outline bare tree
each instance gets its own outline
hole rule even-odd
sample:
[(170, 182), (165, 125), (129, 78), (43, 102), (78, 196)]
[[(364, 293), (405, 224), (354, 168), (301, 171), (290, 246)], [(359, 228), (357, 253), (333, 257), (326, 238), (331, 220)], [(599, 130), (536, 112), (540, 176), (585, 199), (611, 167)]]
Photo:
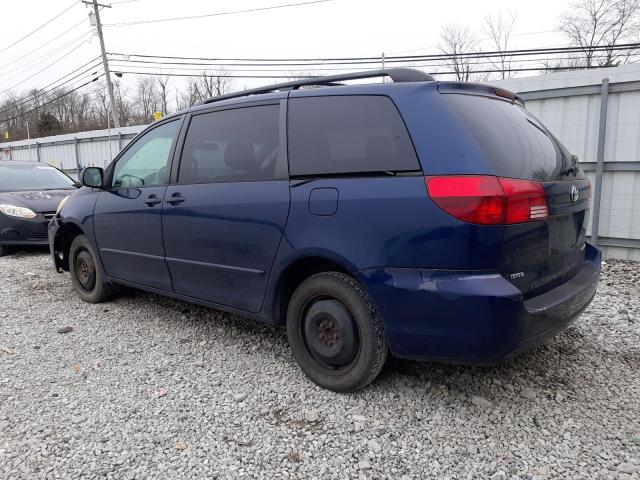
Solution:
[(496, 57), (490, 57), (490, 62), (498, 71), (499, 77), (503, 79), (511, 78), (513, 74), (512, 69), (513, 57), (505, 52), (509, 52), (509, 42), (516, 20), (516, 12), (510, 12), (504, 15), (501, 10), (495, 15), (489, 14), (484, 18), (483, 27), (484, 32), (489, 36), (493, 47), (500, 54)]
[(158, 93), (160, 104), (161, 111), (165, 114), (169, 113), (168, 108), (168, 85), (170, 78), (169, 76), (157, 75), (154, 77), (155, 81), (158, 88)]
[[(576, 55), (577, 65), (586, 67), (603, 66), (614, 66), (627, 61), (630, 56), (638, 53), (639, 49), (619, 50), (615, 48), (615, 44), (639, 42), (640, 36), (640, 0), (582, 0), (579, 2), (571, 4), (571, 8), (560, 17), (559, 30), (568, 36), (573, 46), (579, 47), (581, 55)], [(597, 47), (602, 47), (605, 51), (597, 51)]]
[(200, 100), (232, 92), (232, 79), (226, 70), (220, 69), (216, 74), (212, 75), (205, 71), (203, 71), (201, 76), (197, 78), (196, 83), (198, 92), (201, 97)]
[(158, 110), (160, 101), (155, 80), (151, 77), (145, 76), (138, 79), (133, 104), (136, 110), (136, 114), (138, 122), (143, 123), (148, 123), (154, 120), (154, 112)]
[(114, 92), (115, 100), (118, 106), (120, 125), (125, 126), (134, 124), (133, 121), (134, 107), (129, 99), (129, 89), (121, 83), (123, 82), (117, 80), (114, 84)]
[[(66, 86), (49, 90), (33, 89), (19, 93), (10, 91), (0, 97), (0, 132), (9, 131), (11, 141), (26, 138), (28, 123), (30, 136), (34, 137), (62, 132), (71, 132), (107, 128), (110, 124), (110, 116), (111, 106), (104, 81), (96, 81), (88, 91), (75, 91)], [(152, 121), (154, 112), (158, 110), (168, 113), (170, 109), (169, 75), (132, 77), (135, 82), (131, 88), (126, 87), (132, 83), (123, 83), (118, 79), (114, 84), (115, 101), (119, 104), (120, 123), (124, 126), (148, 123)], [(189, 79), (182, 88), (175, 88), (175, 107), (179, 110), (189, 107), (199, 101), (211, 97), (231, 92), (233, 87), (231, 75), (222, 70), (216, 73), (204, 72), (200, 75)]]
[(110, 110), (109, 107), (109, 100), (105, 80), (101, 80), (96, 82), (94, 90), (94, 102), (98, 119), (98, 123), (102, 129), (103, 128), (106, 127)]
[(191, 78), (187, 82), (186, 87), (182, 91), (176, 90), (176, 110), (182, 110), (188, 108), (204, 98), (200, 93), (197, 79)]
[(463, 27), (459, 25), (444, 25), (440, 33), (440, 41), (439, 49), (443, 54), (448, 55), (446, 59), (442, 60), (443, 67), (448, 71), (453, 70), (457, 81), (468, 81), (472, 78), (473, 64), (471, 59), (464, 55), (477, 51), (476, 46), (477, 42), (475, 37), (471, 32), (468, 27)]

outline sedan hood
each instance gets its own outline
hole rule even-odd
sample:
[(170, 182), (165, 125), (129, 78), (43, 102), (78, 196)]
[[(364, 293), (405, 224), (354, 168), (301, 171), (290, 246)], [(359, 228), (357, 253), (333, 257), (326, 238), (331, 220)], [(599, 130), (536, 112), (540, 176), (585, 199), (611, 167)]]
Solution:
[(0, 194), (0, 203), (9, 204), (28, 208), (37, 213), (48, 212), (55, 212), (62, 199), (71, 194), (76, 190), (62, 189), (60, 190), (32, 191), (6, 192)]

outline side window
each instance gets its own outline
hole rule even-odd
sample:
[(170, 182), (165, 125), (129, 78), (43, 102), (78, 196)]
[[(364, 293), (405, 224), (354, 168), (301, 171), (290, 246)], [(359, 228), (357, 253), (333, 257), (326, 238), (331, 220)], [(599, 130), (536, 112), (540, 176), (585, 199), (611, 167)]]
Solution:
[(278, 162), (280, 157), (279, 140), (279, 105), (266, 105), (205, 113), (193, 116), (184, 143), (178, 177), (178, 183), (185, 184), (242, 181), (273, 180), (278, 177)]
[(169, 175), (169, 157), (173, 143), (176, 138), (181, 122), (176, 120), (157, 127), (140, 137), (124, 154), (115, 164), (112, 184), (113, 188), (134, 188), (164, 185), (168, 183)]
[(289, 102), (289, 154), (291, 175), (339, 174), (346, 173), (420, 170), (420, 166), (408, 133), (400, 115), (392, 101), (386, 96), (329, 96), (292, 98)]

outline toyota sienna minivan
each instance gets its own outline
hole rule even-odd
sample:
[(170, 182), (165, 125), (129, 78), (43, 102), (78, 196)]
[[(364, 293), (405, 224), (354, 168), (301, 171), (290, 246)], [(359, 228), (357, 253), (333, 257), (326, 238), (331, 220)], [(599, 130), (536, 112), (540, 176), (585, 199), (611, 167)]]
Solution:
[[(87, 167), (82, 174), (83, 186), (62, 203), (49, 228), (49, 241), (56, 269), (70, 271), (73, 288), (85, 302), (106, 301), (116, 284), (129, 286), (272, 323), (285, 325), (293, 355), (306, 375), (318, 385), (336, 391), (352, 391), (374, 381), (389, 356), (471, 364), (493, 364), (523, 351), (564, 330), (588, 305), (595, 294), (600, 268), (601, 251), (585, 241), (585, 224), (591, 186), (576, 158), (527, 110), (518, 95), (486, 85), (438, 81), (418, 70), (391, 69), (297, 81), (216, 97), (154, 123), (134, 139), (105, 170)], [(344, 84), (349, 80), (389, 76), (389, 83)]]

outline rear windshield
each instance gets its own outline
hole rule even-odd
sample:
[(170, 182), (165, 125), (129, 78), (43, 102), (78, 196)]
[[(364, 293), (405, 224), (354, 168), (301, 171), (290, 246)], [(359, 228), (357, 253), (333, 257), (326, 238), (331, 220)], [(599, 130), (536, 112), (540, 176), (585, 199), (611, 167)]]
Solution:
[[(546, 181), (560, 180), (569, 175), (573, 178), (583, 178), (584, 174), (577, 166), (577, 160), (533, 115), (520, 105), (498, 99), (464, 94), (444, 94), (443, 97), (459, 120), (467, 129), (489, 162), (493, 164), (495, 173), (501, 176)], [(569, 171), (574, 162), (577, 170), (576, 175)]]
[(55, 168), (45, 165), (0, 165), (0, 192), (35, 190), (44, 190), (65, 189), (72, 188), (74, 183), (72, 179)]

